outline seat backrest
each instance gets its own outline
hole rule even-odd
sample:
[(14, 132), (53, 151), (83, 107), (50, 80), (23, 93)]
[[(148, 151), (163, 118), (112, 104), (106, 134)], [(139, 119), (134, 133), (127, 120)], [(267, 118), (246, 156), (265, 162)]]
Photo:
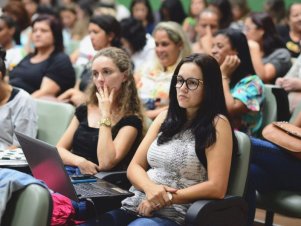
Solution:
[(26, 226), (24, 225), (33, 226), (46, 226), (50, 225), (51, 218), (52, 212), (52, 199), (49, 191), (45, 188), (37, 184), (31, 184), (26, 187), (20, 191), (14, 192), (10, 200), (7, 204), (3, 217), (2, 221), (1, 226)]
[(265, 98), (263, 102), (263, 119), (262, 128), (267, 125), (274, 121), (277, 121), (277, 104), (276, 99), (272, 91), (272, 86), (266, 85), (264, 85), (264, 92)]
[(65, 103), (61, 103), (48, 101), (44, 100), (36, 99), (37, 106), (38, 120), (38, 139), (39, 139), (55, 146), (67, 128), (74, 114), (75, 109), (72, 105)]
[(295, 107), (294, 111), (293, 111), (291, 116), (289, 120), (290, 123), (294, 123), (294, 122), (296, 119), (298, 115), (301, 111), (301, 102)]
[(228, 188), (227, 194), (230, 195), (234, 195), (242, 197), (244, 196), (245, 188), (249, 169), (250, 161), (251, 145), (250, 141), (249, 136), (244, 133), (237, 131), (235, 131), (235, 135), (237, 139), (238, 143), (238, 150), (236, 156), (233, 160), (231, 165), (231, 169)]

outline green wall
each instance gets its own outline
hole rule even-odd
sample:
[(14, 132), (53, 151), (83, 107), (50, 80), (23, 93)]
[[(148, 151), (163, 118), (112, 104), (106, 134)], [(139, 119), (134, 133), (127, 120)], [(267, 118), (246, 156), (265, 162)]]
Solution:
[[(262, 7), (265, 1), (263, 0), (248, 0), (249, 5), (253, 12), (254, 11), (261, 11), (262, 9)], [(148, 0), (151, 2), (153, 10), (158, 10), (158, 9), (160, 5), (161, 0)], [(117, 0), (117, 2), (121, 3), (128, 7), (130, 4), (131, 0)], [(188, 6), (190, 1), (188, 0), (181, 0), (186, 10), (188, 9)], [(301, 2), (301, 0), (285, 0), (287, 6), (293, 2)]]

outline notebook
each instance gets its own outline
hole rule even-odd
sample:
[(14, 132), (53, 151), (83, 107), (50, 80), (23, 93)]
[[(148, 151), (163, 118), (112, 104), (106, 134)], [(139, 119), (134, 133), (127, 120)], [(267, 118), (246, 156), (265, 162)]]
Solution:
[(64, 167), (64, 165), (56, 147), (46, 143), (40, 140), (36, 139), (15, 131), (17, 137), (33, 175), (36, 178), (45, 182), (50, 189), (63, 195), (75, 201), (79, 201), (79, 199), (88, 198), (103, 198), (112, 197), (125, 198), (133, 195), (134, 194), (106, 181), (97, 178), (96, 182), (72, 184), (71, 180)]

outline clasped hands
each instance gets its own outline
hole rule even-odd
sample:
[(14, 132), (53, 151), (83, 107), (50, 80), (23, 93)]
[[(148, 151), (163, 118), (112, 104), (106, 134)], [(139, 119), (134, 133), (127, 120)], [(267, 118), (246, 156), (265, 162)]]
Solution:
[(146, 198), (146, 199), (142, 201), (139, 205), (137, 209), (137, 212), (142, 216), (151, 217), (153, 213), (153, 211), (158, 210), (167, 206), (169, 206), (172, 204), (172, 200), (170, 198), (168, 194), (169, 193), (173, 194), (176, 193), (177, 189), (173, 188), (163, 185), (155, 185), (151, 186), (145, 190)]

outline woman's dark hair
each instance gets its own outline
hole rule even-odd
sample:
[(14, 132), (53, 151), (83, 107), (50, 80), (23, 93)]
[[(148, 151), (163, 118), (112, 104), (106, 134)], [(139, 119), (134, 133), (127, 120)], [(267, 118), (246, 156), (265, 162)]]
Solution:
[(30, 19), (28, 14), (22, 2), (16, 1), (9, 1), (2, 9), (3, 15), (7, 15), (12, 17), (15, 20), (16, 24), (16, 31), (14, 37), (16, 44), (20, 45), (20, 35), (23, 30), (27, 28), (30, 24)]
[(134, 53), (139, 51), (142, 50), (146, 43), (146, 32), (142, 24), (142, 22), (136, 19), (131, 17), (132, 18), (128, 18), (124, 19), (120, 22), (121, 28), (121, 37), (127, 40), (130, 44), (132, 48)]
[(182, 5), (181, 1), (177, 0), (164, 0), (161, 5), (160, 8), (160, 13), (161, 21), (173, 21), (178, 23), (181, 25), (184, 20), (186, 17), (186, 15)]
[(263, 41), (263, 47), (264, 55), (266, 56), (273, 52), (276, 49), (281, 48), (285, 48), (285, 45), (278, 34), (271, 16), (268, 15), (270, 14), (257, 12), (258, 13), (252, 13), (251, 12), (250, 17), (252, 21), (257, 27), (258, 28), (260, 28), (264, 30)]
[(115, 47), (120, 47), (120, 39), (121, 29), (120, 24), (116, 19), (116, 18), (110, 15), (98, 15), (100, 16), (95, 16), (91, 17), (90, 22), (91, 23), (95, 24), (98, 26), (108, 34), (110, 34), (110, 33), (114, 35), (111, 45)]
[(147, 19), (146, 17), (148, 24), (150, 23), (154, 23), (154, 17), (152, 8), (149, 1), (147, 0), (132, 0), (130, 7), (131, 16), (133, 17), (133, 8), (137, 3), (141, 3), (145, 5), (148, 10)]
[(209, 7), (211, 5), (215, 7), (219, 10), (220, 14), (219, 25), (221, 29), (228, 28), (233, 20), (233, 16), (231, 6), (231, 2), (230, 4), (229, 0), (213, 0), (209, 3)]
[(17, 31), (17, 25), (15, 21), (11, 16), (7, 15), (1, 15), (0, 18), (0, 20), (4, 21), (4, 22), (9, 29), (14, 28), (15, 28), (15, 32), (14, 33), (13, 38), (16, 44), (20, 44), (20, 35)]
[(265, 4), (265, 10), (271, 17), (275, 19), (275, 23), (281, 23), (286, 16), (285, 1), (283, 0), (267, 0)]
[(77, 4), (82, 11), (83, 11), (86, 16), (91, 17), (93, 14), (93, 9), (95, 2), (94, 0), (80, 0), (76, 2), (78, 3)]
[(5, 63), (6, 51), (4, 48), (5, 47), (0, 46), (0, 71), (2, 74), (2, 79), (3, 81), (5, 74), (6, 76), (6, 67)]
[(236, 50), (238, 58), (240, 59), (240, 63), (238, 67), (236, 69), (231, 76), (231, 78), (230, 87), (234, 87), (241, 79), (247, 76), (256, 74), (252, 63), (250, 52), (246, 36), (239, 30), (230, 28), (226, 29), (224, 29), (217, 31), (214, 35), (214, 37), (218, 35), (222, 35), (227, 37), (229, 39), (232, 49)]
[(51, 15), (45, 14), (40, 14), (32, 23), (32, 27), (34, 27), (35, 23), (45, 21), (48, 23), (51, 30), (52, 34), (54, 38), (54, 48), (55, 46), (54, 52), (60, 52), (64, 51), (63, 39), (62, 32), (62, 25), (58, 19)]
[[(171, 82), (169, 95), (170, 101), (166, 119), (164, 121), (160, 129), (161, 133), (158, 138), (158, 145), (162, 144), (171, 140), (173, 136), (183, 130), (183, 128), (188, 125), (188, 129), (191, 129), (195, 137), (196, 153), (198, 157), (205, 167), (207, 164), (205, 154), (205, 149), (216, 142), (216, 137), (215, 120), (218, 115), (228, 116), (222, 84), (222, 76), (218, 62), (211, 56), (207, 54), (193, 54), (182, 59), (175, 69), (174, 75), (178, 75), (179, 71), (183, 64), (188, 63), (194, 63), (199, 67), (203, 75), (203, 90), (204, 88), (202, 103), (198, 110), (195, 118), (187, 125), (186, 110), (178, 105), (177, 94), (175, 86), (176, 82), (176, 76), (173, 76)], [(236, 140), (233, 132), (233, 138), (234, 150), (236, 150)]]

